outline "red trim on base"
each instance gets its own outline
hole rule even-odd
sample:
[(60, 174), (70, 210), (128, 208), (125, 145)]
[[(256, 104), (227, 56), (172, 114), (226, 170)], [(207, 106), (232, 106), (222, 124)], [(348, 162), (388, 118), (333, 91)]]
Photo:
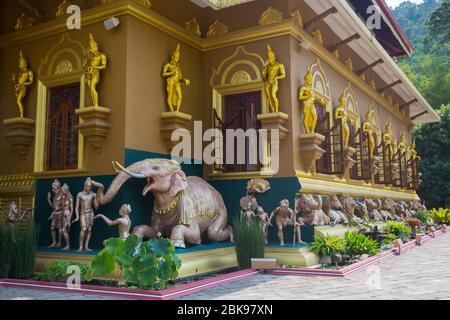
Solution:
[(248, 269), (232, 273), (198, 281), (193, 283), (179, 285), (175, 287), (160, 291), (151, 291), (136, 289), (115, 288), (90, 285), (81, 285), (81, 289), (69, 289), (65, 284), (61, 283), (44, 282), (31, 280), (26, 280), (4, 279), (0, 280), (0, 286), (16, 288), (23, 288), (35, 290), (41, 290), (58, 292), (71, 293), (106, 296), (110, 296), (135, 299), (144, 300), (170, 300), (184, 296), (193, 294), (221, 285), (248, 278), (260, 273), (255, 270)]
[[(336, 277), (347, 277), (351, 275), (364, 270), (368, 268), (369, 266), (380, 263), (386, 259), (398, 254), (398, 249), (393, 249), (377, 255), (343, 268), (339, 270), (325, 270), (319, 269), (297, 268), (280, 268), (269, 271), (270, 274), (283, 275), (313, 276)], [(401, 246), (401, 253), (408, 251), (416, 247), (417, 245), (415, 239)], [(430, 234), (423, 237), (422, 244), (429, 241), (434, 238)], [(438, 236), (444, 233), (441, 229), (435, 232), (435, 236)]]

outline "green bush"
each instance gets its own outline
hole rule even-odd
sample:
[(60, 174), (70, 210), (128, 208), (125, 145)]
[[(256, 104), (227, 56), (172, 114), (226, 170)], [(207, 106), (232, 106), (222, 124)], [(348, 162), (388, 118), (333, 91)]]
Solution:
[(326, 235), (317, 236), (314, 241), (311, 245), (310, 250), (321, 257), (329, 256), (334, 253), (343, 253), (345, 250), (345, 244), (344, 240), (336, 236), (325, 234)]
[(0, 224), (0, 278), (8, 278), (12, 265), (13, 254), (14, 250), (13, 243), (13, 236), (10, 229), (6, 225)]
[(355, 232), (346, 232), (344, 240), (345, 244), (345, 254), (353, 258), (360, 255), (367, 254), (371, 256), (375, 255), (379, 253), (379, 249), (377, 241), (369, 237), (359, 233)]
[(235, 244), (235, 249), (238, 263), (240, 268), (246, 269), (251, 267), (251, 258), (264, 258), (265, 237), (257, 220), (252, 220), (249, 222), (244, 222), (238, 221), (233, 224), (233, 228)]
[(392, 234), (401, 239), (404, 241), (409, 241), (412, 233), (411, 228), (407, 225), (405, 223), (393, 221), (388, 221), (386, 225), (383, 230), (386, 233)]
[(450, 209), (446, 209), (440, 208), (439, 210), (433, 209), (429, 212), (431, 213), (433, 222), (437, 224), (446, 224), (450, 222)]
[(432, 216), (431, 212), (427, 211), (417, 211), (414, 215), (413, 213), (413, 217), (419, 220), (423, 223), (426, 223), (432, 220)]
[(47, 264), (45, 271), (36, 275), (34, 279), (41, 281), (52, 282), (70, 276), (71, 274), (67, 272), (70, 266), (76, 266), (80, 268), (82, 278), (86, 278), (85, 277), (89, 269), (89, 265), (84, 263), (65, 261), (55, 261), (48, 265)]
[(11, 278), (22, 279), (30, 278), (34, 272), (35, 261), (37, 249), (37, 245), (38, 237), (36, 225), (32, 224), (30, 225), (25, 225), (17, 226), (13, 232), (13, 241), (12, 246), (13, 250), (12, 257), (12, 267), (9, 275)]
[(166, 289), (169, 281), (174, 280), (178, 277), (178, 272), (181, 266), (181, 261), (175, 253), (175, 249), (170, 240), (164, 238), (151, 240), (143, 243), (139, 237), (132, 235), (125, 240), (118, 238), (111, 238), (106, 241), (104, 249), (94, 257), (91, 266), (86, 276), (86, 280), (91, 281), (94, 275), (109, 278), (117, 268), (120, 273), (116, 279), (118, 282), (122, 275), (127, 282), (142, 289), (157, 289), (157, 284), (159, 284), (159, 289)]

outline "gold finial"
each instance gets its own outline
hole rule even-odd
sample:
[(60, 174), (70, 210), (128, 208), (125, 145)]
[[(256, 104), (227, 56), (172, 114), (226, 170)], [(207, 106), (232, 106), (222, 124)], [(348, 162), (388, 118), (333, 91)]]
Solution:
[(95, 40), (92, 34), (92, 33), (89, 34), (90, 38), (90, 43), (89, 41), (90, 46), (94, 46), (92, 45), (98, 46), (98, 44)]
[(19, 62), (26, 62), (26, 59), (25, 59), (22, 51), (19, 51)]

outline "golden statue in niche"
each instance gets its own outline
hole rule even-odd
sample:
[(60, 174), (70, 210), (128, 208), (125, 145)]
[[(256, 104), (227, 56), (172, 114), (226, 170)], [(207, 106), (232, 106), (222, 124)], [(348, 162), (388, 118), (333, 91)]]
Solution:
[(383, 135), (383, 139), (385, 148), (389, 148), (391, 157), (394, 156), (394, 146), (395, 140), (393, 134), (393, 129), (392, 122), (393, 121), (389, 120), (386, 126), (385, 131)]
[(264, 66), (262, 73), (262, 75), (264, 82), (264, 90), (269, 103), (270, 108), (272, 113), (278, 113), (279, 109), (279, 101), (277, 95), (279, 89), (278, 80), (284, 79), (286, 77), (285, 66), (277, 61), (276, 60), (276, 56), (269, 44), (267, 47), (267, 62)]
[(368, 148), (370, 156), (373, 157), (375, 148), (374, 133), (372, 123), (374, 115), (374, 110), (372, 109), (366, 114), (365, 121), (363, 125), (363, 132), (367, 134), (369, 138), (368, 140), (369, 142)]
[(313, 82), (313, 78), (312, 67), (309, 67), (306, 75), (305, 76), (305, 82), (304, 86), (300, 88), (299, 96), (299, 100), (303, 101), (304, 107), (304, 126), (307, 134), (315, 133), (318, 118), (315, 104), (316, 102), (323, 106), (325, 106), (326, 103), (324, 99), (317, 97), (312, 88)]
[(402, 132), (398, 145), (398, 149), (400, 153), (400, 155), (402, 155), (406, 152), (408, 147), (406, 141), (405, 133), (403, 130), (403, 134)]
[(339, 102), (338, 106), (335, 111), (335, 119), (341, 119), (342, 123), (342, 127), (343, 139), (344, 148), (348, 148), (349, 144), (350, 133), (350, 129), (348, 123), (349, 119), (348, 116), (348, 112), (346, 104), (346, 99), (344, 95), (343, 95), (339, 98)]
[(19, 108), (21, 118), (24, 118), (24, 108), (23, 101), (27, 93), (27, 87), (33, 84), (34, 80), (34, 73), (28, 68), (28, 64), (26, 60), (23, 56), (22, 50), (20, 51), (18, 60), (19, 64), (19, 71), (17, 75), (15, 74), (12, 75), (12, 83), (13, 81), (16, 97), (16, 101)]
[(182, 72), (180, 64), (180, 59), (181, 51), (180, 44), (178, 44), (176, 49), (171, 58), (171, 61), (165, 64), (163, 68), (162, 77), (167, 78), (167, 103), (169, 108), (171, 112), (180, 112), (183, 97), (182, 94), (181, 84), (184, 83), (187, 87), (191, 83), (189, 79), (183, 79)]
[(92, 100), (93, 106), (99, 106), (99, 98), (97, 90), (97, 86), (101, 78), (100, 71), (106, 69), (107, 65), (107, 58), (105, 54), (99, 51), (99, 47), (92, 34), (90, 34), (89, 50), (90, 56), (90, 60), (85, 60), (83, 64), (83, 68), (85, 72), (87, 85), (90, 91), (91, 96)]
[(418, 159), (417, 158), (416, 144), (414, 140), (411, 146), (410, 153), (411, 151), (411, 158), (414, 160)]

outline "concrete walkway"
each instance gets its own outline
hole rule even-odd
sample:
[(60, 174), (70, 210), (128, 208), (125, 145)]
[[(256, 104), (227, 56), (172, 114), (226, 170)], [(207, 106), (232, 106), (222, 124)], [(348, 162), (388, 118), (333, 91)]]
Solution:
[[(331, 299), (336, 300), (359, 299), (386, 299), (390, 300), (411, 299), (450, 299), (450, 232), (437, 238), (399, 256), (393, 257), (370, 269), (346, 278), (283, 276), (260, 275), (252, 278), (218, 287), (182, 299), (187, 300), (233, 299), (242, 300), (255, 300), (274, 299), (291, 300), (295, 299), (304, 300), (316, 299), (321, 300)], [(0, 300), (22, 299), (57, 300), (109, 300), (113, 298), (75, 294), (65, 294), (54, 292), (14, 289), (0, 287)]]

